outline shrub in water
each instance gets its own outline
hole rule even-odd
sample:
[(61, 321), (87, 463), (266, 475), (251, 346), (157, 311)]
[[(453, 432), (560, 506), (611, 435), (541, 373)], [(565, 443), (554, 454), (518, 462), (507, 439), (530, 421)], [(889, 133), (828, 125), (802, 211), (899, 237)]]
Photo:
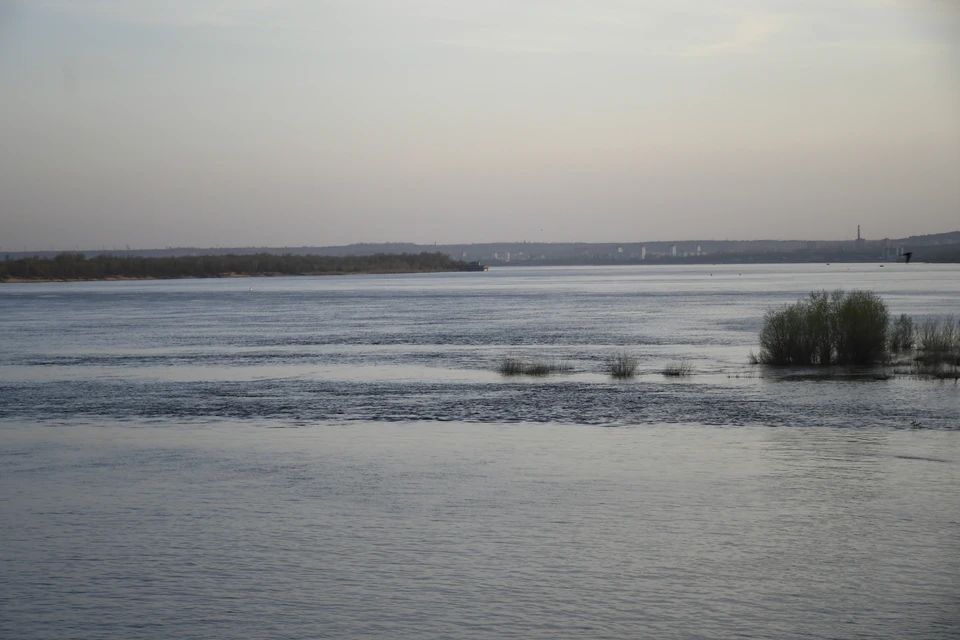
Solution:
[(956, 324), (952, 316), (928, 319), (919, 325), (917, 331), (917, 348), (926, 352), (933, 352), (948, 353), (954, 351), (960, 351), (960, 328)]
[(630, 378), (635, 376), (638, 365), (637, 358), (628, 353), (624, 352), (613, 357), (607, 361), (607, 369), (611, 376), (615, 378)]
[[(942, 317), (929, 319), (918, 325), (916, 342), (918, 351), (916, 358), (917, 364), (925, 369), (925, 373), (931, 374), (937, 372), (949, 375), (954, 378), (958, 377), (958, 369), (960, 369), (960, 325), (954, 320), (953, 316)], [(946, 367), (951, 367), (952, 371), (947, 372)]]
[(836, 291), (831, 294), (824, 292), (811, 293), (808, 299), (766, 312), (760, 334), (760, 353), (756, 359), (765, 364), (788, 365), (868, 364), (882, 361), (886, 353), (888, 325), (889, 321), (886, 305), (878, 295), (864, 291)]
[(760, 353), (757, 360), (765, 364), (810, 364), (814, 361), (811, 343), (806, 332), (806, 311), (804, 301), (796, 304), (768, 311), (765, 315), (760, 336)]
[(836, 310), (836, 322), (837, 332), (834, 340), (836, 361), (841, 364), (869, 364), (883, 361), (886, 355), (887, 337), (889, 322), (889, 316), (885, 303), (876, 293), (864, 291), (853, 291), (845, 295), (840, 293)]
[(914, 324), (912, 318), (905, 314), (901, 314), (898, 319), (892, 322), (890, 329), (890, 346), (891, 350), (898, 351), (912, 349), (915, 343), (914, 332)]
[(685, 360), (672, 363), (663, 369), (662, 375), (670, 377), (681, 377), (693, 375), (693, 366)]
[(516, 358), (504, 358), (500, 363), (498, 367), (499, 374), (507, 375), (520, 375), (524, 373), (525, 366), (523, 362)]
[(497, 369), (499, 373), (509, 376), (518, 375), (544, 376), (552, 373), (567, 372), (573, 369), (572, 365), (562, 362), (555, 362), (537, 361), (527, 362), (517, 358), (507, 357), (500, 362)]

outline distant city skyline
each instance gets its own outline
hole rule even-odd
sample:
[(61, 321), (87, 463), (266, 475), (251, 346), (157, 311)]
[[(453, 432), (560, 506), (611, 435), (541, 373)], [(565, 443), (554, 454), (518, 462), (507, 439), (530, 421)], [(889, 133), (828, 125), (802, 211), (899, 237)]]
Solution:
[(847, 246), (862, 249), (880, 245), (893, 250), (907, 246), (960, 246), (960, 228), (940, 233), (891, 237), (870, 237), (858, 236), (839, 238), (672, 238), (660, 240), (650, 239), (627, 239), (589, 242), (583, 241), (543, 242), (523, 240), (506, 240), (479, 242), (420, 243), (399, 241), (365, 242), (325, 245), (187, 245), (155, 247), (124, 245), (112, 245), (60, 247), (31, 247), (0, 246), (0, 255), (17, 257), (31, 254), (46, 255), (62, 252), (76, 252), (92, 254), (111, 253), (123, 254), (128, 252), (146, 255), (160, 254), (183, 255), (182, 250), (192, 250), (211, 255), (231, 251), (246, 253), (263, 250), (276, 253), (287, 249), (296, 254), (298, 250), (337, 249), (330, 255), (348, 255), (347, 248), (356, 247), (362, 249), (356, 253), (425, 251), (440, 250), (456, 257), (460, 247), (474, 249), (496, 246), (512, 247), (512, 251), (540, 251), (539, 247), (553, 246), (607, 248), (634, 248), (641, 257), (649, 250), (668, 250), (681, 246), (685, 252), (699, 254), (701, 242), (712, 251), (721, 250), (726, 251), (736, 246), (757, 245), (768, 247), (778, 246), (782, 250), (791, 250), (791, 247), (818, 248)]
[(706, 3), (684, 0), (449, 3), (438, 0), (169, 0), (0, 0), (0, 251), (126, 248), (337, 245), (358, 242), (653, 242), (692, 239), (854, 239), (858, 223), (868, 239), (955, 231), (960, 222), (960, 4), (944, 0), (728, 0)]
[(533, 244), (650, 244), (710, 242), (817, 242), (823, 243), (854, 242), (859, 239), (868, 242), (905, 238), (915, 236), (946, 234), (960, 232), (960, 223), (956, 223), (953, 228), (925, 233), (910, 233), (902, 235), (860, 236), (859, 226), (850, 234), (838, 237), (706, 237), (622, 238), (591, 240), (532, 240), (523, 238), (513, 239), (480, 240), (422, 241), (401, 239), (391, 240), (361, 240), (339, 243), (317, 243), (279, 244), (257, 243), (236, 244), (216, 243), (207, 245), (195, 244), (169, 244), (154, 246), (145, 245), (141, 246), (128, 243), (97, 243), (86, 246), (76, 242), (72, 245), (18, 246), (12, 244), (0, 245), (0, 254), (11, 253), (65, 251), (144, 251), (174, 248), (221, 249), (233, 249), (267, 247), (275, 249), (289, 248), (347, 246), (358, 244), (373, 244), (396, 245), (409, 244), (421, 246), (440, 245), (445, 246), (495, 244), (507, 245), (528, 243)]

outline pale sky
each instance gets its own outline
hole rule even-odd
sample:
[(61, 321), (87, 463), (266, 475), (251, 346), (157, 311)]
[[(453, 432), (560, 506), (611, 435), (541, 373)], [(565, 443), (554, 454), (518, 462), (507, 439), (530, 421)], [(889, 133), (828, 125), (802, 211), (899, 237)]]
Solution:
[(860, 223), (867, 238), (960, 230), (960, 4), (952, 0), (105, 0), (0, 0), (0, 250), (188, 246), (301, 246), (356, 242), (617, 241), (744, 238), (850, 238)]

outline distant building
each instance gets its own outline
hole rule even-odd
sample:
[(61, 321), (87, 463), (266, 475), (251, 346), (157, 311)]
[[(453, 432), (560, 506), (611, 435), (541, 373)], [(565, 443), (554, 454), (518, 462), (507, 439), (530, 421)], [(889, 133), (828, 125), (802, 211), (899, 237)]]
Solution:
[(640, 258), (641, 260), (645, 260), (647, 251), (645, 246), (642, 246), (641, 249), (640, 254)]
[(671, 245), (669, 252), (671, 257), (676, 257), (677, 255), (677, 247), (674, 243), (674, 245)]
[(860, 224), (857, 227), (857, 238), (855, 242), (855, 246), (858, 250), (864, 248), (866, 243), (865, 239), (861, 238), (860, 228)]

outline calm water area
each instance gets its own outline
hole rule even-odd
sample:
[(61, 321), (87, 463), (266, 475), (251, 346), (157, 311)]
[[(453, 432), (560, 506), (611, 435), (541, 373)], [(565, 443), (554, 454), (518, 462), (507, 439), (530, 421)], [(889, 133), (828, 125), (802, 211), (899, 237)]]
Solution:
[[(747, 364), (765, 311), (817, 289), (870, 289), (882, 295), (893, 314), (960, 315), (960, 266), (914, 264), (499, 268), (486, 273), (29, 284), (0, 285), (0, 638), (960, 638), (960, 388), (955, 382), (861, 375), (825, 379)], [(507, 356), (568, 363), (572, 372), (537, 378), (503, 378), (495, 368)], [(604, 371), (605, 359), (626, 349), (640, 361), (637, 378), (615, 382)], [(693, 365), (695, 375), (677, 380), (660, 375), (665, 366), (681, 360)]]

